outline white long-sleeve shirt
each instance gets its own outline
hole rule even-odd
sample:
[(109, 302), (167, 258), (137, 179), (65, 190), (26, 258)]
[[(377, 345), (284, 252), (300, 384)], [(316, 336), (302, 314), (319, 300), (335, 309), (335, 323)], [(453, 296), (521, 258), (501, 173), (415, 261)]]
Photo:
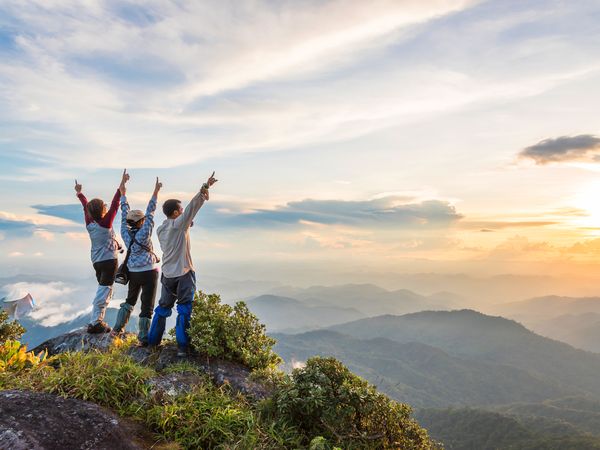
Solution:
[(157, 229), (157, 236), (163, 253), (162, 258), (162, 274), (168, 278), (173, 278), (181, 276), (194, 269), (191, 254), (189, 232), (190, 225), (204, 202), (201, 192), (198, 192), (192, 199), (181, 215), (174, 219), (167, 218)]

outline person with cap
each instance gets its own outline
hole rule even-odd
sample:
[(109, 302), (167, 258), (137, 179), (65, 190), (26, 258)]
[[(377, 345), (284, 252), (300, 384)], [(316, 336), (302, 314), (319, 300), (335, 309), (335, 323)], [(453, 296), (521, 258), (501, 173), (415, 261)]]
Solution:
[(148, 342), (148, 334), (153, 312), (158, 281), (158, 267), (159, 259), (154, 252), (151, 238), (154, 225), (154, 215), (157, 203), (157, 197), (162, 185), (157, 176), (153, 194), (147, 206), (145, 213), (140, 210), (131, 210), (127, 201), (125, 184), (120, 185), (122, 219), (121, 234), (123, 240), (129, 251), (129, 256), (127, 260), (127, 268), (129, 273), (128, 292), (125, 302), (121, 303), (117, 315), (116, 322), (113, 328), (114, 333), (121, 333), (127, 324), (141, 292), (141, 310), (138, 320), (138, 340), (142, 346), (146, 346)]
[(187, 331), (190, 321), (192, 310), (192, 305), (196, 290), (196, 282), (194, 269), (191, 256), (189, 229), (195, 216), (201, 207), (209, 198), (209, 189), (216, 181), (213, 173), (184, 210), (179, 200), (175, 199), (166, 200), (163, 205), (163, 211), (167, 218), (157, 229), (157, 233), (163, 256), (161, 282), (162, 286), (160, 299), (156, 308), (149, 333), (149, 346), (159, 345), (165, 330), (167, 316), (171, 316), (173, 307), (177, 302), (177, 314), (175, 332), (178, 349), (177, 356), (182, 357), (189, 355), (189, 337)]
[[(95, 198), (89, 201), (82, 192), (82, 185), (75, 179), (75, 188), (76, 194), (83, 207), (86, 227), (91, 240), (91, 258), (98, 284), (97, 291), (92, 303), (91, 320), (87, 329), (88, 333), (107, 333), (112, 330), (104, 321), (106, 309), (112, 297), (114, 281), (118, 266), (118, 252), (122, 252), (121, 247), (115, 236), (112, 225), (118, 211), (120, 193), (120, 189), (116, 190), (109, 209), (101, 199)], [(122, 176), (120, 187), (124, 185), (129, 176), (124, 169)]]

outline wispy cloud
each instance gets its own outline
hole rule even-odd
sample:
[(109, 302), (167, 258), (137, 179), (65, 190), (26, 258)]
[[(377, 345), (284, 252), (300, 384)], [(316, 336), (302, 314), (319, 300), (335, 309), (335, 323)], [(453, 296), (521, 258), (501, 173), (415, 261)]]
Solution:
[[(467, 0), (403, 1), (379, 0), (375, 2), (337, 1), (311, 3), (235, 2), (172, 3), (168, 2), (131, 3), (93, 2), (83, 12), (78, 2), (62, 2), (49, 7), (41, 3), (7, 2), (1, 8), (9, 27), (10, 57), (0, 62), (0, 83), (6, 108), (0, 116), (12, 126), (5, 138), (37, 156), (52, 154), (60, 167), (115, 167), (123, 165), (142, 167), (173, 167), (221, 155), (252, 151), (279, 150), (345, 140), (404, 123), (430, 119), (434, 115), (452, 112), (475, 104), (533, 95), (589, 73), (592, 66), (572, 66), (533, 76), (514, 77), (494, 76), (479, 77), (470, 67), (445, 67), (436, 52), (434, 59), (414, 61), (408, 68), (393, 48), (420, 31), (416, 27), (471, 7), (479, 2)], [(365, 70), (370, 65), (379, 70)]]

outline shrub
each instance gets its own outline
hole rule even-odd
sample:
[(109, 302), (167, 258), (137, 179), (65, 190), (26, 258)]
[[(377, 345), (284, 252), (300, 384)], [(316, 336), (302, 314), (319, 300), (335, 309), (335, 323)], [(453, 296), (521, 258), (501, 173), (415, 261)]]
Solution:
[(225, 386), (217, 387), (207, 380), (206, 382), (196, 385), (192, 392), (179, 396), (172, 400), (163, 404), (155, 404), (145, 409), (143, 420), (155, 431), (168, 439), (174, 440), (185, 449), (211, 449), (215, 448), (234, 449), (254, 449), (299, 448), (300, 436), (291, 428), (262, 421), (256, 410), (243, 396), (233, 394)]
[(8, 314), (4, 311), (0, 310), (0, 343), (9, 340), (19, 340), (26, 330), (17, 321), (8, 321)]
[(46, 352), (37, 356), (32, 352), (26, 352), (26, 346), (17, 341), (9, 339), (0, 344), (0, 372), (13, 371), (18, 371), (36, 366), (46, 358)]
[(196, 295), (190, 322), (189, 334), (191, 342), (195, 349), (210, 356), (223, 358), (240, 362), (252, 369), (265, 369), (276, 366), (281, 362), (281, 358), (273, 352), (272, 348), (276, 341), (266, 335), (265, 326), (259, 322), (256, 316), (250, 312), (245, 302), (237, 302), (233, 307), (222, 303), (218, 294), (207, 295), (199, 291)]
[(347, 448), (429, 449), (434, 447), (425, 431), (410, 416), (410, 407), (391, 400), (386, 396), (380, 393), (370, 384), (352, 373), (340, 362), (334, 358), (324, 358), (316, 357), (308, 360), (305, 368), (293, 370), (290, 380), (276, 392), (271, 402), (266, 404), (266, 408), (274, 417), (279, 416), (298, 427), (309, 443), (311, 437), (322, 437), (322, 440), (313, 441), (313, 447), (326, 446), (329, 442)]

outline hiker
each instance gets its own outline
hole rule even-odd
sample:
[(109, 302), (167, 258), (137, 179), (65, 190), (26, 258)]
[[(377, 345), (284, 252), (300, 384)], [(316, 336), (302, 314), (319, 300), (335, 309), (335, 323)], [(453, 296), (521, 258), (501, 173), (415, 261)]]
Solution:
[[(106, 333), (112, 330), (104, 321), (105, 312), (112, 296), (114, 279), (118, 266), (117, 252), (122, 252), (122, 248), (116, 238), (112, 226), (119, 207), (120, 190), (118, 188), (107, 212), (107, 206), (100, 198), (95, 198), (89, 201), (82, 192), (82, 185), (75, 180), (75, 191), (83, 207), (86, 227), (91, 239), (91, 258), (98, 283), (98, 287), (92, 305), (91, 320), (87, 329), (88, 333)], [(130, 178), (124, 169), (122, 176), (120, 187)]]
[(125, 302), (121, 303), (113, 330), (117, 334), (122, 332), (127, 324), (141, 291), (141, 310), (138, 320), (138, 340), (142, 346), (146, 346), (148, 342), (148, 333), (154, 307), (158, 278), (158, 265), (159, 259), (154, 252), (151, 238), (154, 225), (154, 215), (157, 203), (157, 197), (162, 185), (157, 177), (153, 193), (145, 213), (140, 210), (131, 210), (126, 197), (126, 188), (124, 184), (120, 186), (121, 202), (121, 236), (128, 250), (127, 264), (128, 278), (128, 293)]
[(192, 221), (205, 201), (209, 200), (209, 189), (216, 181), (213, 173), (201, 189), (192, 199), (184, 211), (179, 200), (175, 199), (166, 200), (163, 204), (163, 211), (167, 218), (157, 229), (157, 233), (163, 256), (161, 282), (162, 286), (160, 299), (156, 308), (149, 333), (148, 341), (150, 346), (155, 346), (160, 344), (165, 329), (167, 317), (171, 316), (173, 306), (177, 302), (177, 316), (175, 329), (178, 349), (177, 355), (181, 357), (189, 355), (189, 338), (187, 332), (191, 315), (196, 286), (195, 274), (191, 256), (189, 231)]

